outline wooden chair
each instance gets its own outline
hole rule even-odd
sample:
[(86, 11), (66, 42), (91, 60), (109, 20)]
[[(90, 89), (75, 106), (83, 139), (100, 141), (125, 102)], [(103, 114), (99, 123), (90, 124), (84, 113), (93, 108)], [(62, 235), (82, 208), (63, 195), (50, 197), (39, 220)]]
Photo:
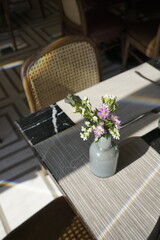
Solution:
[[(10, 6), (10, 0), (0, 0), (0, 8), (2, 9), (1, 14), (3, 13), (4, 17), (5, 17), (9, 32), (11, 36), (14, 49), (15, 50), (17, 50), (17, 46), (14, 34), (12, 22)], [(42, 0), (39, 0), (39, 3), (42, 14), (45, 19), (45, 14), (42, 2)], [(31, 9), (32, 7), (32, 5), (31, 0), (26, 0), (28, 3), (30, 7)], [(22, 3), (22, 1), (18, 1), (18, 0), (14, 2), (11, 3), (14, 4)]]
[(124, 50), (123, 65), (123, 69), (125, 69), (125, 68), (129, 54), (130, 52), (141, 64), (143, 61), (136, 53), (135, 55), (134, 49), (136, 49), (146, 56), (147, 57), (151, 59), (154, 59), (158, 57), (160, 53), (160, 26), (159, 21), (146, 21), (148, 22), (144, 22), (129, 26), (128, 29), (126, 37), (125, 45)]
[[(97, 83), (102, 79), (99, 55), (95, 46), (95, 44), (88, 39), (84, 37), (80, 36), (69, 36), (58, 40), (52, 43), (46, 47), (40, 52), (38, 54), (34, 55), (27, 59), (22, 67), (21, 74), (24, 90), (28, 101), (29, 107), (31, 112), (34, 112), (50, 105), (66, 97), (68, 93), (75, 93), (91, 86)], [(44, 177), (47, 173), (42, 166), (42, 177)]]
[(88, 9), (84, 0), (60, 0), (61, 17), (62, 27), (63, 34), (65, 34), (65, 29), (66, 29), (72, 34), (81, 34), (88, 37), (98, 45), (101, 43), (115, 39), (122, 36), (123, 31), (125, 27), (125, 25), (122, 19), (109, 11), (105, 8), (101, 7), (95, 8), (97, 7), (93, 8), (92, 7)]
[(93, 240), (91, 234), (82, 222), (80, 218), (76, 215), (64, 197), (59, 197), (47, 205), (18, 227), (7, 235), (3, 240), (59, 240), (68, 239), (73, 240), (71, 239), (82, 240), (80, 239), (87, 240)]
[(95, 44), (88, 39), (82, 36), (69, 36), (58, 40), (52, 43), (46, 47), (38, 54), (33, 56), (27, 60), (22, 67), (21, 76), (23, 80), (23, 85), (24, 89), (29, 105), (31, 112), (34, 112), (58, 101), (66, 97), (67, 93), (75, 93), (91, 86), (101, 81), (101, 72), (100, 61), (98, 53), (96, 49)]

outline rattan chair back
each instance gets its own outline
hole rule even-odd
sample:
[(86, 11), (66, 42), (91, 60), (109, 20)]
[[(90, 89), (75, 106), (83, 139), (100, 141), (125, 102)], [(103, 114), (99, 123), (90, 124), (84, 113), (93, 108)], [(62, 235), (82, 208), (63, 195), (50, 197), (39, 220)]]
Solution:
[(64, 33), (64, 29), (66, 29), (73, 34), (82, 34), (86, 36), (87, 36), (87, 27), (85, 14), (84, 9), (85, 11), (85, 5), (84, 7), (83, 1), (75, 0), (60, 0), (60, 5), (61, 15), (62, 27), (63, 35), (65, 35)]
[(78, 10), (79, 8), (77, 4), (77, 1), (75, 0), (71, 0), (65, 1), (67, 0), (61, 0), (62, 2), (63, 9), (64, 11), (64, 16), (65, 14), (67, 18), (71, 20), (70, 21), (74, 22), (75, 24), (80, 25), (82, 24), (81, 17), (79, 10)]
[(101, 80), (100, 61), (99, 57), (98, 52), (94, 44), (88, 39), (84, 37), (80, 36), (67, 36), (69, 37), (62, 38), (58, 40), (46, 47), (38, 54), (26, 60), (22, 68), (21, 74), (23, 81), (24, 90), (29, 104), (30, 110), (32, 112), (36, 111), (56, 102), (66, 97), (67, 93), (75, 93), (91, 86), (97, 83)]

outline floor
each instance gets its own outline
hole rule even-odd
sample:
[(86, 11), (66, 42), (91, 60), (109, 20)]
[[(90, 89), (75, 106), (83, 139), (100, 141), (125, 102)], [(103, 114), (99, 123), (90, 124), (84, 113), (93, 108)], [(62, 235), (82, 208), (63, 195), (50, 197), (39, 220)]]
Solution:
[[(33, 214), (55, 198), (60, 195), (60, 193), (48, 175), (46, 182), (41, 174), (39, 163), (34, 154), (16, 128), (14, 121), (30, 113), (29, 112), (28, 105), (24, 93), (21, 81), (20, 74), (21, 65), (26, 58), (47, 44), (61, 37), (61, 31), (58, 4), (56, 0), (46, 0), (44, 3), (44, 7), (46, 15), (46, 19), (43, 19), (39, 10), (37, 1), (33, 0), (33, 8), (29, 11), (27, 6), (16, 9), (13, 13), (15, 34), (18, 45), (18, 52), (13, 51), (13, 47), (7, 32), (0, 32), (0, 137), (2, 141), (0, 144), (0, 220), (0, 240), (10, 231), (18, 226)], [(121, 71), (120, 46), (108, 53), (102, 52), (101, 54), (101, 58), (103, 74), (103, 80), (120, 73)], [(138, 63), (132, 59), (128, 64), (127, 68), (138, 65)]]

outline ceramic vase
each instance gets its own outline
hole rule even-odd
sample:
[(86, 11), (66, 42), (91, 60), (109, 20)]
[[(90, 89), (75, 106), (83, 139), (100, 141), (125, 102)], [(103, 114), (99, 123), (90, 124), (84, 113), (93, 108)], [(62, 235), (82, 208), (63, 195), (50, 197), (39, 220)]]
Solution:
[(103, 178), (112, 176), (115, 172), (117, 167), (117, 163), (119, 154), (118, 146), (113, 142), (112, 141), (110, 135), (108, 138), (104, 137), (101, 137), (98, 142), (93, 142), (90, 147), (89, 152), (89, 159), (91, 171), (97, 176)]

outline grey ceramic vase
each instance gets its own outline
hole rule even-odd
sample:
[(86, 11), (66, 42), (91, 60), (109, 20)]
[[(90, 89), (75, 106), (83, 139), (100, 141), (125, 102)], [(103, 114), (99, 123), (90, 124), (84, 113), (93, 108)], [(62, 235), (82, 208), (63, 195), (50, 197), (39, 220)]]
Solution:
[(118, 146), (113, 142), (111, 141), (111, 137), (106, 138), (102, 136), (98, 142), (93, 142), (90, 147), (89, 152), (89, 159), (91, 170), (96, 176), (101, 177), (103, 178), (112, 176), (115, 172), (117, 167), (117, 163), (119, 154)]

